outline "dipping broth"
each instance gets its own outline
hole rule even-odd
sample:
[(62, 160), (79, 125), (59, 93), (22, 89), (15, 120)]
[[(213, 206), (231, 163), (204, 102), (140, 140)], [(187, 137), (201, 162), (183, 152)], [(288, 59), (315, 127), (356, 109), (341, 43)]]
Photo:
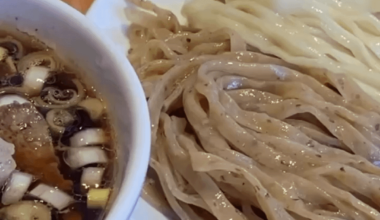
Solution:
[(48, 220), (52, 219), (63, 220), (86, 220), (103, 219), (106, 205), (111, 192), (113, 171), (112, 164), (116, 156), (112, 140), (112, 132), (102, 99), (98, 96), (92, 86), (85, 83), (80, 71), (68, 65), (58, 58), (54, 51), (34, 38), (22, 33), (11, 32), (7, 31), (0, 31), (0, 162), (2, 168), (0, 174), (1, 194), (0, 219), (25, 219), (25, 215), (30, 215), (30, 219), (39, 220)]

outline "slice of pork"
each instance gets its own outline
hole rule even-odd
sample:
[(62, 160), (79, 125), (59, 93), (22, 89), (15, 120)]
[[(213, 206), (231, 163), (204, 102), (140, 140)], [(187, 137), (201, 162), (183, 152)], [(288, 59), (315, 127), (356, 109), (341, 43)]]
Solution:
[(14, 158), (17, 163), (17, 166), (21, 171), (29, 173), (33, 175), (47, 184), (58, 187), (63, 190), (71, 190), (72, 182), (64, 179), (58, 168), (59, 160), (56, 156), (55, 153), (47, 123), (44, 118), (30, 102), (18, 96), (11, 95), (7, 95), (0, 98), (0, 138), (15, 145), (15, 149)]
[(51, 220), (51, 213), (50, 209), (46, 206), (40, 203), (32, 201), (23, 201), (0, 209), (0, 219), (3, 220)]

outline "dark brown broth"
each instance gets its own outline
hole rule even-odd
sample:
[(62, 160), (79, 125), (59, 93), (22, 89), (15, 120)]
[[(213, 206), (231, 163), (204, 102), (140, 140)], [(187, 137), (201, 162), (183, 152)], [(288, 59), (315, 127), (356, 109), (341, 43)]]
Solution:
[[(103, 219), (105, 212), (101, 209), (91, 209), (87, 208), (87, 203), (86, 192), (82, 189), (80, 181), (82, 170), (84, 168), (81, 168), (74, 170), (69, 167), (63, 160), (63, 152), (56, 149), (56, 154), (60, 160), (59, 168), (65, 179), (71, 179), (73, 182), (73, 186), (71, 194), (77, 202), (67, 209), (81, 213), (82, 220), (92, 220)], [(6, 29), (6, 31), (0, 29), (0, 38), (11, 37), (22, 43), (24, 47), (24, 55), (34, 52), (41, 51), (53, 51), (38, 40), (23, 33)], [(106, 168), (100, 188), (112, 188), (113, 184), (114, 168), (114, 164), (116, 156), (116, 151), (114, 148), (114, 143), (110, 143), (102, 147), (106, 150), (110, 163), (105, 166), (101, 166)], [(80, 72), (67, 65), (58, 73), (61, 74), (66, 74), (68, 78), (73, 77), (79, 79), (85, 88), (86, 96), (89, 97), (99, 98), (101, 100), (94, 91), (93, 87), (84, 81)], [(78, 131), (88, 128), (102, 128), (105, 132), (109, 140), (113, 140), (114, 135), (107, 114), (104, 114), (98, 122), (89, 122)], [(52, 209), (52, 220), (78, 220), (78, 218), (68, 217), (58, 213), (56, 210)], [(0, 62), (0, 78), (9, 76), (10, 72), (4, 63)], [(56, 136), (53, 136), (53, 143), (55, 147), (59, 144), (60, 138)], [(41, 182), (37, 179), (32, 184), (29, 189), (30, 190), (37, 186)], [(47, 109), (38, 109), (45, 118)], [(26, 196), (22, 200), (30, 200), (35, 198), (28, 197), (26, 192)], [(87, 167), (93, 167), (97, 165), (88, 165)], [(69, 85), (65, 85), (63, 82), (63, 86), (71, 87)], [(0, 202), (0, 208), (4, 206)], [(0, 195), (2, 197), (2, 192), (1, 190)], [(71, 135), (65, 138), (71, 137)]]

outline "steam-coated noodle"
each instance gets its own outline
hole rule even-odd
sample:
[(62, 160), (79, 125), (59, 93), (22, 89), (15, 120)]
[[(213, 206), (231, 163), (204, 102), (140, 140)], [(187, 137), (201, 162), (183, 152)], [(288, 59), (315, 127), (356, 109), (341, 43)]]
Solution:
[(374, 15), (380, 11), (379, 3), (375, 0), (361, 1), (309, 0), (227, 0), (225, 4), (212, 0), (194, 0), (189, 2), (183, 7), (183, 12), (192, 27), (214, 30), (227, 27), (237, 31), (248, 44), (266, 53), (275, 55), (291, 63), (306, 67), (325, 68), (332, 72), (345, 73), (353, 77), (365, 91), (371, 94), (375, 99), (380, 100), (379, 86), (380, 82), (380, 69), (379, 61), (380, 55), (379, 46), (380, 22)]
[[(242, 26), (237, 25), (235, 30), (224, 28), (215, 31), (207, 29), (202, 30), (181, 26), (172, 13), (158, 8), (149, 2), (134, 0), (135, 4), (154, 13), (127, 9), (128, 17), (133, 22), (129, 34), (131, 46), (128, 56), (143, 85), (149, 107), (152, 126), (152, 152), (149, 173), (142, 196), (171, 219), (192, 220), (196, 219), (243, 220), (303, 220), (307, 219), (318, 220), (371, 220), (380, 219), (380, 168), (374, 165), (380, 164), (380, 104), (361, 89), (351, 77), (360, 69), (361, 73), (359, 80), (376, 78), (369, 73), (362, 78), (367, 65), (376, 70), (378, 64), (373, 54), (362, 50), (359, 44), (350, 48), (358, 59), (348, 58), (347, 50), (337, 44), (324, 53), (334, 52), (335, 63), (330, 63), (328, 56), (316, 59), (321, 51), (314, 53), (297, 44), (307, 41), (307, 34), (301, 42), (293, 39), (281, 41), (288, 51), (268, 44), (246, 26), (247, 34), (240, 37), (235, 31)], [(245, 14), (228, 12), (234, 9), (219, 2), (208, 0), (197, 1), (188, 5), (185, 11), (193, 12), (204, 7), (209, 10), (213, 20), (221, 18), (227, 23), (228, 19), (239, 19)], [(266, 1), (239, 1), (225, 1), (238, 9), (254, 10), (262, 16), (268, 16), (268, 23), (277, 24), (270, 19), (278, 19), (274, 13), (266, 13)], [(207, 27), (207, 20), (198, 20), (210, 16), (205, 13), (189, 15), (196, 27)], [(281, 38), (280, 33), (260, 23), (262, 19), (252, 20), (250, 26), (258, 25), (274, 37)], [(284, 60), (248, 50), (257, 45), (261, 51), (276, 55), (283, 55)], [(338, 62), (348, 62), (342, 70), (349, 75), (332, 73)], [(315, 22), (314, 18), (289, 21), (301, 26), (301, 22)], [(319, 28), (305, 28), (305, 31), (318, 32)], [(369, 22), (371, 15), (362, 18), (361, 22)], [(324, 6), (333, 2), (326, 0), (318, 4)], [(310, 57), (297, 57), (308, 52)], [(379, 21), (370, 20), (376, 26)], [(367, 0), (367, 4), (377, 4)]]

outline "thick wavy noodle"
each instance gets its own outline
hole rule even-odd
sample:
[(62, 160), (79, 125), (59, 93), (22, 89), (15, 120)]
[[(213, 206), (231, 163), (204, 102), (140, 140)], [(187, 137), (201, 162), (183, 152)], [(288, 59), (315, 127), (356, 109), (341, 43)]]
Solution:
[[(128, 57), (135, 69), (144, 87), (149, 108), (152, 125), (152, 151), (150, 168), (143, 193), (144, 198), (171, 219), (192, 220), (208, 219), (229, 220), (306, 220), (341, 220), (346, 219), (371, 220), (380, 219), (380, 169), (375, 165), (380, 163), (380, 105), (351, 79), (350, 75), (336, 74), (321, 68), (313, 68), (318, 61), (331, 67), (327, 55), (319, 57), (304, 48), (298, 40), (280, 41), (280, 33), (269, 27), (271, 36), (277, 36), (279, 42), (289, 46), (288, 50), (277, 48), (265, 41), (256, 41), (257, 35), (239, 35), (234, 29), (202, 30), (181, 26), (173, 14), (148, 2), (136, 0), (133, 3), (146, 10), (128, 9), (127, 13), (130, 20), (134, 22), (129, 33), (131, 47)], [(203, 0), (187, 7), (206, 7), (215, 22), (217, 17), (228, 19), (221, 14), (235, 9), (213, 1)], [(355, 65), (349, 60), (346, 64), (367, 72), (366, 64), (375, 70), (376, 62), (363, 64), (367, 56), (375, 57), (358, 49), (361, 64)], [(349, 57), (347, 50), (336, 43), (336, 48), (321, 47), (321, 50), (335, 51), (337, 62), (343, 62), (343, 57)], [(260, 5), (260, 9), (268, 11), (263, 1), (227, 1), (235, 7), (247, 6), (250, 11), (249, 3)], [(285, 54), (284, 60), (257, 52), (247, 51), (255, 45), (264, 52), (276, 55)], [(190, 16), (196, 20), (207, 16), (207, 12)], [(308, 51), (309, 57), (298, 57)], [(367, 76), (376, 79), (374, 72)], [(208, 4), (215, 6), (211, 11)], [(276, 17), (273, 11), (269, 16)]]
[(194, 0), (188, 2), (183, 9), (183, 14), (187, 17), (189, 24), (193, 27), (211, 30), (216, 30), (220, 28), (229, 28), (236, 31), (251, 46), (263, 52), (274, 55), (291, 63), (307, 68), (323, 68), (335, 73), (344, 73), (353, 77), (366, 92), (376, 99), (380, 101), (380, 49), (379, 45), (380, 27), (380, 21), (377, 17), (380, 11), (380, 3), (375, 0), (361, 1), (357, 0), (347, 1), (323, 0), (227, 0), (223, 3), (212, 0)]

